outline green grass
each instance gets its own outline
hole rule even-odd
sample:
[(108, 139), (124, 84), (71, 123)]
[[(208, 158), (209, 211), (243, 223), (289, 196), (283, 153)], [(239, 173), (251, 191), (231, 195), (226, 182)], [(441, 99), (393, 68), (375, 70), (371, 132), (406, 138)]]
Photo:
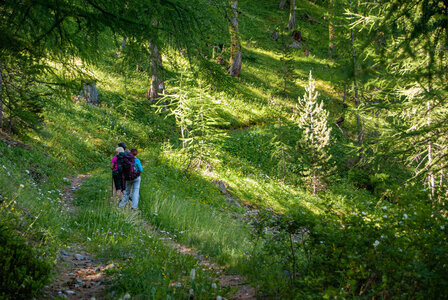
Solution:
[[(143, 216), (145, 212), (133, 212), (126, 208), (122, 209), (118, 208), (115, 200), (110, 200), (110, 191), (107, 187), (110, 180), (109, 172), (102, 171), (95, 173), (85, 182), (77, 193), (77, 199), (76, 204), (79, 210), (78, 214), (73, 220), (73, 227), (78, 245), (83, 245), (101, 259), (116, 266), (110, 271), (113, 279), (108, 290), (114, 292), (118, 297), (128, 293), (134, 297), (139, 297), (155, 299), (164, 299), (169, 296), (178, 299), (186, 297), (191, 288), (198, 299), (210, 299), (219, 295), (223, 295), (227, 292), (212, 288), (212, 274), (202, 269), (195, 258), (190, 255), (182, 255), (161, 240), (162, 235), (151, 230)], [(196, 278), (191, 282), (189, 275), (192, 269), (196, 269)]]
[[(293, 52), (297, 78), (284, 97), (280, 97), (281, 79), (276, 71), (280, 66), (278, 44), (269, 37), (273, 31), (286, 25), (288, 13), (277, 8), (278, 2), (261, 0), (241, 2), (240, 26), (243, 49), (243, 67), (240, 79), (230, 78), (204, 88), (218, 115), (228, 123), (221, 128), (228, 130), (225, 137), (210, 144), (210, 166), (195, 170), (186, 170), (188, 163), (187, 151), (181, 150), (180, 133), (173, 117), (157, 112), (144, 96), (150, 80), (145, 72), (137, 72), (132, 64), (127, 65), (113, 54), (115, 50), (110, 44), (102, 61), (82, 66), (97, 78), (101, 104), (97, 107), (71, 100), (76, 90), (46, 101), (42, 127), (30, 134), (27, 140), (34, 148), (9, 147), (0, 142), (0, 184), (2, 197), (1, 216), (10, 217), (18, 233), (29, 239), (45, 261), (53, 264), (57, 250), (74, 243), (84, 247), (106, 263), (114, 263), (109, 291), (120, 297), (128, 293), (136, 297), (160, 299), (172, 298), (185, 299), (192, 288), (197, 299), (209, 299), (229, 295), (229, 290), (212, 289), (214, 274), (202, 270), (192, 256), (179, 254), (159, 238), (170, 238), (197, 249), (232, 272), (243, 273), (259, 290), (260, 295), (270, 298), (308, 298), (337, 297), (356, 298), (367, 282), (372, 281), (372, 298), (390, 289), (391, 294), (420, 298), (413, 286), (424, 291), (426, 283), (433, 295), (446, 280), (445, 265), (435, 266), (430, 261), (443, 260), (446, 250), (443, 222), (446, 218), (431, 219), (431, 207), (423, 200), (428, 196), (420, 185), (408, 185), (409, 169), (379, 163), (374, 169), (347, 168), (347, 160), (355, 155), (352, 139), (345, 137), (334, 126), (331, 150), (338, 171), (328, 178), (327, 188), (316, 196), (311, 195), (301, 174), (300, 156), (306, 154), (293, 150), (287, 168), (287, 177), (283, 182), (272, 140), (277, 135), (294, 150), (300, 138), (294, 115), (297, 96), (302, 96), (309, 71), (313, 72), (322, 101), (330, 112), (331, 123), (343, 115), (342, 98), (338, 81), (341, 76), (327, 55), (327, 23), (325, 9), (308, 1), (297, 3), (297, 23), (312, 54), (306, 58), (301, 49)], [(116, 202), (110, 199), (110, 180), (109, 163), (118, 141), (125, 141), (129, 147), (142, 149), (139, 156), (144, 166), (138, 213), (116, 208)], [(165, 64), (168, 93), (180, 86), (181, 74), (185, 91), (198, 87), (197, 78), (185, 59), (170, 52), (173, 65)], [(76, 214), (70, 214), (63, 205), (60, 192), (67, 176), (84, 172), (93, 172), (77, 193)], [(218, 179), (228, 183), (230, 192), (241, 204), (256, 208), (269, 217), (252, 217), (250, 226), (242, 216), (247, 209), (230, 205), (212, 182)], [(352, 110), (343, 125), (349, 136), (355, 132), (355, 118)], [(296, 253), (290, 254), (291, 231), (308, 241), (292, 243)], [(297, 277), (293, 283), (292, 257), (296, 258)], [(320, 22), (311, 25), (304, 14), (309, 14)], [(198, 276), (192, 282), (188, 276), (194, 267)], [(280, 228), (278, 234), (263, 229), (276, 227)], [(366, 126), (372, 127), (374, 119), (368, 119)]]

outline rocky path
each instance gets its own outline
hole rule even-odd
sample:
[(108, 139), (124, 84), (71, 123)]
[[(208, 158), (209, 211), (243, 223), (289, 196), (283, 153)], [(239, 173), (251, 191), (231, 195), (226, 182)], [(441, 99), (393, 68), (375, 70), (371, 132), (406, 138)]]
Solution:
[[(61, 249), (57, 256), (57, 265), (55, 269), (55, 276), (52, 284), (45, 287), (43, 293), (42, 299), (53, 299), (57, 298), (74, 299), (85, 299), (92, 300), (105, 298), (105, 282), (107, 279), (106, 270), (114, 267), (113, 264), (105, 265), (94, 259), (78, 245), (70, 245), (65, 249)], [(231, 299), (242, 300), (256, 299), (256, 290), (248, 284), (246, 278), (238, 274), (230, 275), (225, 273), (225, 267), (219, 266), (211, 261), (208, 256), (199, 254), (197, 250), (178, 243), (167, 237), (160, 238), (165, 241), (167, 245), (175, 249), (181, 254), (194, 256), (198, 261), (201, 268), (210, 270), (216, 274), (215, 279), (222, 288), (229, 287), (238, 291), (230, 297)], [(89, 174), (77, 176), (69, 179), (72, 185), (64, 187), (64, 199), (66, 199), (64, 205), (67, 210), (75, 214), (76, 208), (72, 205), (75, 198), (75, 192), (89, 176)], [(155, 229), (151, 225), (146, 224), (148, 231), (158, 231), (163, 237), (165, 232)]]
[(247, 300), (256, 299), (256, 289), (247, 283), (247, 279), (245, 277), (238, 274), (225, 274), (225, 267), (216, 264), (212, 262), (208, 256), (198, 253), (198, 251), (192, 248), (178, 243), (168, 238), (163, 238), (167, 243), (168, 245), (177, 250), (180, 254), (187, 255), (191, 255), (195, 257), (199, 262), (200, 267), (206, 270), (213, 271), (216, 275), (215, 280), (217, 280), (219, 285), (223, 288), (229, 287), (237, 290), (235, 294), (231, 295), (230, 299), (239, 300)]
[[(61, 298), (72, 299), (103, 299), (105, 286), (104, 282), (106, 278), (105, 271), (114, 265), (104, 265), (95, 260), (78, 245), (71, 245), (65, 249), (61, 249), (57, 256), (57, 265), (55, 269), (55, 277), (51, 285), (47, 286), (43, 292), (43, 299)], [(74, 207), (72, 202), (75, 198), (74, 193), (89, 176), (89, 174), (71, 178), (71, 186), (65, 187), (64, 196), (65, 201), (64, 205), (68, 211), (74, 212)]]

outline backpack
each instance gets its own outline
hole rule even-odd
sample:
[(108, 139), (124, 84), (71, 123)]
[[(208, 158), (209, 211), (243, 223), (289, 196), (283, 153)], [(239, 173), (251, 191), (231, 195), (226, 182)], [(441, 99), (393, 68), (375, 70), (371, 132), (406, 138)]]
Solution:
[(140, 171), (135, 170), (135, 158), (133, 154), (128, 152), (124, 154), (122, 165), (122, 173), (126, 181), (132, 181), (136, 179), (136, 178), (140, 176)]
[(117, 155), (117, 174), (121, 174), (123, 170), (123, 163), (124, 157), (126, 153), (124, 152), (122, 152)]

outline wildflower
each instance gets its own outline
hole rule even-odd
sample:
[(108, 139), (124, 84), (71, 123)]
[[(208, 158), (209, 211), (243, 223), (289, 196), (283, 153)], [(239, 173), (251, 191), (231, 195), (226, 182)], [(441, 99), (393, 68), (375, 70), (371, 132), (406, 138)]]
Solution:
[(212, 285), (211, 285), (213, 289), (216, 289), (217, 287), (216, 283), (212, 283)]
[(29, 170), (25, 170), (26, 173), (29, 174), (30, 174), (30, 171)]
[(406, 219), (408, 219), (408, 215), (407, 214), (403, 214), (404, 219), (408, 220)]
[(383, 206), (382, 209), (385, 210), (387, 209), (387, 206)]
[(22, 184), (20, 184), (20, 188), (22, 188), (23, 190), (24, 186), (23, 184)]
[(443, 230), (445, 229), (445, 226), (441, 225), (443, 226), (440, 226), (440, 229)]
[(364, 216), (368, 215), (364, 212), (362, 212), (362, 215)]
[(190, 279), (192, 282), (195, 278), (195, 269), (193, 268), (190, 273)]
[(373, 244), (374, 248), (376, 248), (380, 243), (377, 239)]
[(383, 215), (383, 218), (387, 219), (389, 217), (387, 215)]
[(381, 239), (385, 239), (387, 237), (385, 235), (381, 235)]

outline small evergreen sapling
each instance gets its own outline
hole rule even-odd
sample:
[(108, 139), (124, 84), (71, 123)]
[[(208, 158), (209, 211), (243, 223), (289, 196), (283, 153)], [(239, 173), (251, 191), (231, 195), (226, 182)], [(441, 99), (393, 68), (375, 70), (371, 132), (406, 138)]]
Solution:
[(323, 176), (331, 156), (328, 151), (328, 147), (330, 143), (330, 138), (331, 128), (327, 127), (328, 119), (328, 113), (323, 106), (323, 102), (318, 103), (317, 99), (318, 93), (315, 89), (315, 82), (310, 71), (308, 86), (305, 87), (306, 92), (302, 98), (298, 97), (298, 103), (297, 107), (299, 112), (298, 124), (300, 129), (303, 130), (301, 142), (299, 147), (303, 150), (302, 158), (307, 170), (305, 174), (311, 181), (313, 189), (313, 194), (316, 195), (319, 183)]

